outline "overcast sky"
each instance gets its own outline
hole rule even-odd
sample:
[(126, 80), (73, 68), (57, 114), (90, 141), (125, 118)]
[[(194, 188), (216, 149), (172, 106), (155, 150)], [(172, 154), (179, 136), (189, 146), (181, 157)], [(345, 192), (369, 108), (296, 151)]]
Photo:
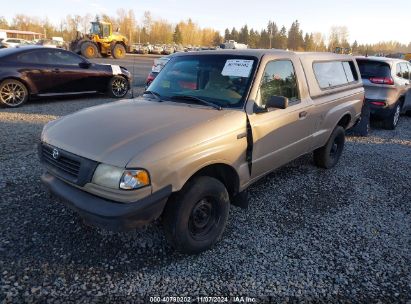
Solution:
[(280, 28), (283, 24), (289, 28), (294, 19), (298, 19), (304, 32), (321, 32), (328, 35), (331, 26), (347, 26), (350, 34), (349, 39), (352, 43), (355, 39), (361, 43), (375, 43), (381, 41), (394, 40), (409, 44), (411, 40), (411, 0), (398, 0), (394, 1), (368, 0), (315, 0), (307, 1), (293, 0), (289, 1), (267, 0), (207, 0), (203, 1), (193, 0), (123, 0), (119, 1), (107, 0), (18, 0), (10, 1), (5, 5), (6, 0), (0, 0), (2, 2), (0, 14), (10, 21), (15, 14), (24, 14), (46, 18), (57, 24), (59, 19), (69, 14), (76, 14), (83, 15), (89, 13), (93, 15), (99, 13), (115, 15), (118, 8), (134, 9), (137, 18), (141, 20), (144, 11), (150, 10), (154, 18), (162, 18), (174, 23), (184, 19), (191, 18), (202, 27), (212, 27), (223, 32), (225, 28), (234, 26), (238, 29), (245, 24), (259, 30), (266, 27), (268, 20), (274, 20)]

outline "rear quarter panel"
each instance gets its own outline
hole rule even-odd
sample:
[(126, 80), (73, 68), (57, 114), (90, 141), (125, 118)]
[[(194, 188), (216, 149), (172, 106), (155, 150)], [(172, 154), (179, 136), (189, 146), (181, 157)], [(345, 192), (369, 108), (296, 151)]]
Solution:
[(28, 77), (27, 73), (27, 69), (25, 69), (21, 67), (16, 63), (10, 62), (4, 62), (2, 61), (4, 60), (0, 61), (0, 82), (4, 81), (6, 79), (14, 79), (22, 81), (26, 86), (29, 91), (30, 94), (37, 94), (39, 91), (38, 87), (35, 84), (30, 77)]
[(350, 119), (347, 129), (353, 126), (360, 117), (364, 98), (364, 90), (361, 86), (356, 88), (348, 89), (343, 91), (320, 96), (313, 98), (313, 113), (316, 122), (315, 131), (313, 135), (313, 149), (324, 146), (337, 124), (344, 116), (349, 115)]

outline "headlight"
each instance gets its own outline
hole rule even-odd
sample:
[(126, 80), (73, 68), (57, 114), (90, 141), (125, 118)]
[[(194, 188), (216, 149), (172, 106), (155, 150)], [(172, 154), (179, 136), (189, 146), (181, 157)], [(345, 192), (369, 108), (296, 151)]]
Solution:
[(120, 188), (122, 189), (129, 190), (136, 189), (149, 185), (150, 183), (148, 172), (140, 169), (141, 170), (125, 170), (121, 178), (120, 183)]
[(96, 169), (93, 177), (92, 182), (98, 185), (114, 189), (132, 190), (141, 188), (150, 184), (150, 180), (148, 172), (142, 169), (134, 170), (129, 170), (116, 167), (104, 164), (100, 164)]

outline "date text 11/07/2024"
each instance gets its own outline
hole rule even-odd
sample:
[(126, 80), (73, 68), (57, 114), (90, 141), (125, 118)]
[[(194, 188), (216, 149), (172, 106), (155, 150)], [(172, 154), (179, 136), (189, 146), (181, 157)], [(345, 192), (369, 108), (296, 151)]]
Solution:
[(233, 296), (229, 297), (225, 296), (199, 296), (195, 297), (185, 296), (181, 297), (177, 296), (167, 296), (163, 297), (157, 296), (153, 296), (149, 298), (150, 303), (264, 303), (271, 303), (270, 297), (266, 297), (262, 298), (245, 296)]

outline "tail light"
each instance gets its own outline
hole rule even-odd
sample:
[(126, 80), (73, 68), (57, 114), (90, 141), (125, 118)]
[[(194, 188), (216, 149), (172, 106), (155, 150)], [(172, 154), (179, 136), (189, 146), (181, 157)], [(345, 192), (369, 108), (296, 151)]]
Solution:
[(377, 106), (384, 106), (387, 104), (383, 101), (371, 101), (370, 103)]
[(155, 76), (151, 73), (150, 73), (147, 78), (146, 81), (147, 84), (151, 84), (151, 83), (155, 78)]
[(389, 77), (371, 77), (369, 78), (370, 82), (377, 84), (383, 84), (390, 85), (394, 85), (394, 81), (393, 78)]

